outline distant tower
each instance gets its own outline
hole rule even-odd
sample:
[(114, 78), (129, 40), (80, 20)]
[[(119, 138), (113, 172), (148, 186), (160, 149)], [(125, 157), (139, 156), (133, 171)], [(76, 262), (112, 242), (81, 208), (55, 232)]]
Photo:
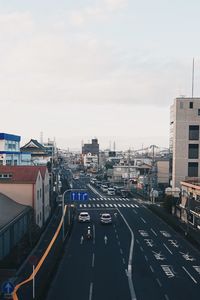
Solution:
[(117, 150), (116, 149), (116, 144), (114, 140), (113, 147), (113, 151)]
[(43, 132), (41, 130), (40, 135), (40, 143), (43, 144)]

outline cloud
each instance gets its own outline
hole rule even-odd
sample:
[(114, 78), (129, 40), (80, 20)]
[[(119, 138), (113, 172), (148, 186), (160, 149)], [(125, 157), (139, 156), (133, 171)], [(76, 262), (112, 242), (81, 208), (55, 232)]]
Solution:
[(71, 11), (69, 14), (69, 20), (71, 24), (77, 26), (81, 26), (86, 23), (95, 21), (102, 21), (109, 20), (109, 18), (110, 14), (122, 9), (126, 7), (128, 3), (128, 0), (105, 0), (98, 2), (96, 5), (94, 4), (85, 8), (84, 9)]
[(16, 35), (22, 34), (22, 35), (29, 32), (33, 30), (34, 26), (34, 23), (31, 14), (28, 12), (14, 12), (10, 13), (0, 14), (0, 32), (1, 40), (4, 38), (9, 38), (10, 34), (12, 37)]

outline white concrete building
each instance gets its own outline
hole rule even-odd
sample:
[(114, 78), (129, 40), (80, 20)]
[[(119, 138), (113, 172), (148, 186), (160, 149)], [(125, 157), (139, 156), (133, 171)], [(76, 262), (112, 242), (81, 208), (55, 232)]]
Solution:
[(200, 177), (200, 171), (199, 167), (200, 163), (199, 152), (199, 138), (200, 116), (200, 98), (176, 98), (171, 106), (170, 117), (170, 152), (172, 155), (171, 165), (172, 177), (172, 187), (180, 187), (180, 182), (186, 180), (190, 178), (195, 178)]

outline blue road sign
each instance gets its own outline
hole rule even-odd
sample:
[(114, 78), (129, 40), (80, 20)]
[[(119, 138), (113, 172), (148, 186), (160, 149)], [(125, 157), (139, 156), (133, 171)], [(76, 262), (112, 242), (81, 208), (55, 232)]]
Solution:
[(88, 200), (88, 193), (84, 192), (72, 192), (71, 191), (70, 196), (71, 201), (84, 201)]
[(11, 282), (7, 281), (8, 282), (4, 282), (2, 285), (2, 292), (5, 294), (12, 294), (14, 290), (14, 286)]

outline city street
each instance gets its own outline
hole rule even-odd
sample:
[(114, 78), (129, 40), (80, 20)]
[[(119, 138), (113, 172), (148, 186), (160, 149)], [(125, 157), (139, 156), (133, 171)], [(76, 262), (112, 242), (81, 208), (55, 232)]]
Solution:
[[(162, 299), (197, 299), (200, 292), (200, 260), (199, 253), (185, 240), (144, 206), (139, 200), (135, 199), (122, 198), (115, 196), (108, 197), (92, 187), (90, 188), (88, 201), (83, 203), (77, 203), (77, 213), (84, 211), (89, 212), (91, 219), (91, 223), (81, 224), (76, 220), (70, 239), (65, 248), (65, 252), (48, 294), (47, 300), (60, 299), (67, 299), (71, 300), (82, 299), (96, 300), (139, 299), (137, 300)], [(112, 224), (100, 224), (100, 213), (109, 212), (112, 216), (113, 221)], [(92, 234), (92, 240), (86, 240), (87, 225), (91, 226)], [(84, 188), (85, 184), (82, 180), (76, 180), (76, 188)], [(130, 280), (130, 257), (132, 258), (131, 267), (132, 280)]]

